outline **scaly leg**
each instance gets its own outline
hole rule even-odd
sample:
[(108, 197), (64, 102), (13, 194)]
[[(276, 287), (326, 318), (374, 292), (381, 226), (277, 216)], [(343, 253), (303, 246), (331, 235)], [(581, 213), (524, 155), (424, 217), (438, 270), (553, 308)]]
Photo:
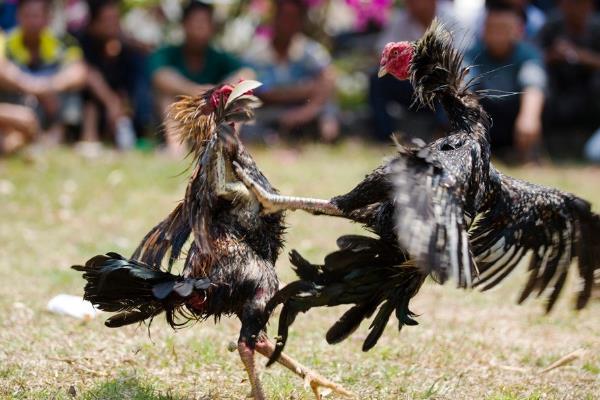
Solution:
[(251, 394), (254, 400), (266, 400), (266, 399), (258, 374), (256, 367), (254, 356), (254, 350), (243, 340), (238, 341), (238, 351), (243, 364), (249, 377), (250, 382), (252, 390)]
[[(341, 386), (331, 381), (301, 364), (297, 361), (285, 354), (281, 354), (277, 361), (278, 362), (302, 378), (306, 384), (310, 386), (317, 399), (318, 400), (322, 398), (319, 392), (319, 387), (327, 388), (341, 395), (349, 397), (355, 397), (355, 395)], [(269, 358), (275, 349), (274, 344), (266, 338), (262, 338), (256, 341), (256, 351), (266, 357)]]
[(229, 200), (244, 199), (250, 198), (250, 192), (243, 182), (231, 178), (236, 178), (228, 162), (224, 153), (224, 144), (220, 142), (217, 143), (213, 158), (213, 175), (212, 177), (215, 191), (218, 196)]
[(235, 172), (248, 189), (252, 191), (264, 208), (263, 212), (267, 214), (276, 213), (285, 210), (303, 210), (315, 214), (322, 214), (332, 216), (343, 216), (343, 213), (332, 203), (328, 200), (301, 197), (285, 196), (274, 193), (270, 193), (255, 181), (246, 173), (241, 165), (233, 161)]

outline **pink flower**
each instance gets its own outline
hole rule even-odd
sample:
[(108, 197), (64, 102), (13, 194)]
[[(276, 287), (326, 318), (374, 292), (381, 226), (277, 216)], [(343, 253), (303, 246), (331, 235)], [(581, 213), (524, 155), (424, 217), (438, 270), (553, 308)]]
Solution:
[(389, 17), (389, 12), (392, 4), (392, 0), (346, 0), (346, 3), (352, 8), (353, 8), (356, 14), (356, 20), (355, 25), (357, 30), (365, 30), (368, 26), (370, 21), (382, 27), (387, 21)]

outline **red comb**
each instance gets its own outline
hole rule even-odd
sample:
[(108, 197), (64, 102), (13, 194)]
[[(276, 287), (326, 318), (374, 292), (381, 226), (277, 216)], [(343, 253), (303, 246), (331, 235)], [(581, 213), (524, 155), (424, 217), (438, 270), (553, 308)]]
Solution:
[(224, 104), (233, 90), (233, 87), (230, 85), (224, 85), (218, 89), (215, 90), (211, 95), (210, 102), (211, 106), (215, 109), (218, 107), (221, 102)]
[[(215, 110), (221, 102), (226, 103), (228, 99), (234, 88), (230, 85), (225, 84), (220, 88), (215, 90), (212, 94), (210, 99), (210, 103)], [(250, 90), (244, 94), (247, 95), (253, 95), (253, 91)], [(239, 79), (238, 84), (244, 81), (244, 79)]]

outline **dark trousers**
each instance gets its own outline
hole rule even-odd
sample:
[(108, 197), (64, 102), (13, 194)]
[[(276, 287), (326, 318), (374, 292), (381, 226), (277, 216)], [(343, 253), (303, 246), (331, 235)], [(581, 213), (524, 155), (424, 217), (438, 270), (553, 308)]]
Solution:
[(440, 106), (436, 106), (436, 110), (432, 111), (426, 108), (419, 108), (419, 104), (412, 105), (414, 99), (413, 95), (414, 91), (409, 81), (401, 81), (389, 75), (379, 79), (375, 73), (370, 76), (369, 95), (369, 104), (375, 128), (373, 134), (374, 139), (384, 141), (388, 141), (391, 134), (397, 131), (394, 117), (389, 112), (388, 107), (390, 103), (397, 103), (405, 110), (415, 114), (421, 114), (432, 119), (438, 127), (443, 127), (448, 124), (445, 114)]
[(489, 133), (490, 135), (492, 151), (499, 151), (503, 152), (511, 149), (514, 145), (514, 126), (520, 107), (521, 95), (512, 95), (500, 98), (483, 98), (479, 101), (492, 120), (492, 126)]

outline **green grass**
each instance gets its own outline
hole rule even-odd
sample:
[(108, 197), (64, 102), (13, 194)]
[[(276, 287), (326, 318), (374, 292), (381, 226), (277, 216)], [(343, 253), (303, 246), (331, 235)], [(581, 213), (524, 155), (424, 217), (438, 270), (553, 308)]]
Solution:
[[(86, 160), (68, 150), (54, 150), (31, 162), (18, 158), (0, 161), (0, 399), (243, 399), (250, 389), (236, 353), (227, 352), (227, 344), (238, 337), (239, 322), (225, 317), (217, 326), (211, 320), (174, 333), (159, 317), (154, 322), (149, 335), (145, 326), (111, 330), (103, 326), (104, 316), (86, 323), (45, 311), (47, 300), (59, 293), (82, 294), (83, 279), (68, 266), (84, 261), (93, 255), (111, 250), (129, 254), (149, 228), (166, 215), (181, 197), (187, 180), (186, 164), (155, 155), (109, 153), (99, 160)], [(299, 317), (291, 332), (288, 353), (359, 394), (360, 399), (595, 399), (600, 397), (600, 307), (597, 302), (578, 314), (571, 312), (573, 281), (553, 313), (545, 317), (542, 302), (533, 300), (520, 307), (514, 304), (525, 276), (523, 269), (497, 290), (484, 294), (427, 284), (414, 301), (413, 310), (420, 315), (418, 327), (406, 327), (400, 335), (391, 323), (378, 345), (369, 354), (359, 351), (367, 330), (365, 325), (344, 343), (331, 347), (323, 340), (326, 329), (343, 310), (324, 308)], [(294, 154), (284, 149), (251, 149), (258, 163), (273, 184), (286, 194), (326, 197), (346, 192), (393, 150), (389, 147), (371, 147), (349, 142), (338, 147), (306, 146)], [(287, 249), (297, 249), (310, 260), (318, 261), (333, 248), (338, 234), (362, 232), (359, 226), (340, 220), (295, 213), (288, 215)], [(507, 170), (512, 175), (575, 192), (600, 207), (600, 169), (585, 166), (563, 165), (523, 170)], [(276, 366), (263, 371), (262, 378), (270, 399), (312, 399), (298, 378)], [(546, 374), (538, 373), (553, 362), (577, 349), (585, 349), (585, 356)], [(284, 282), (293, 277), (284, 254), (277, 265)]]

